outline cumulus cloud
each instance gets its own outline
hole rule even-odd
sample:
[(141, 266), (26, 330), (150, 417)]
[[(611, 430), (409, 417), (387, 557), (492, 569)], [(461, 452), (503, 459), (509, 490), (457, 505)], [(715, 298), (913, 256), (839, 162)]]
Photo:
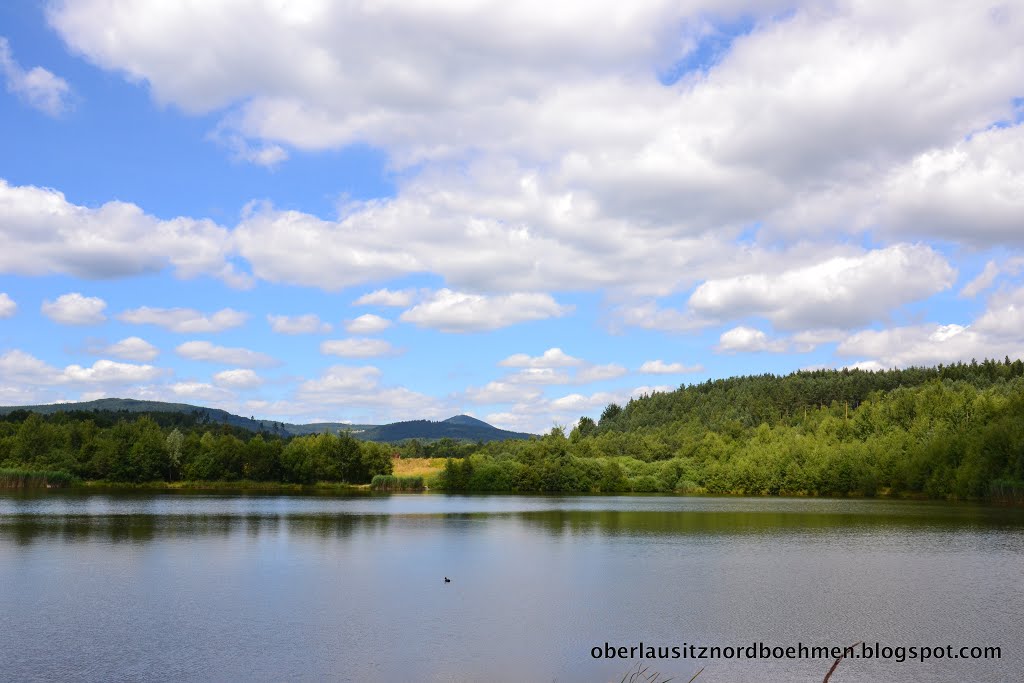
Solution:
[(296, 316), (277, 315), (267, 314), (267, 319), (273, 331), (278, 333), (292, 335), (326, 333), (332, 330), (330, 323), (322, 322), (316, 314), (307, 314)]
[(986, 310), (970, 325), (932, 323), (877, 330), (865, 330), (852, 335), (838, 346), (837, 353), (842, 356), (863, 358), (861, 367), (905, 367), (913, 365), (927, 365), (985, 358), (1024, 357), (1024, 287), (1013, 290), (996, 293), (989, 300)]
[(16, 314), (18, 306), (15, 301), (6, 293), (0, 293), (0, 319), (10, 318)]
[(365, 358), (395, 354), (395, 349), (389, 342), (380, 339), (364, 338), (350, 338), (341, 340), (331, 340), (322, 342), (320, 348), (321, 354), (355, 358)]
[(208, 220), (179, 217), (171, 220), (159, 220), (130, 203), (112, 201), (95, 208), (71, 204), (56, 190), (31, 186), (12, 186), (0, 178), (0, 238), (6, 246), (0, 253), (0, 272), (29, 275), (64, 274), (87, 279), (106, 279), (158, 272), (170, 266), (178, 277), (189, 278), (206, 275), (220, 278), (232, 286), (243, 287), (251, 284), (250, 277), (237, 272), (227, 259), (232, 248), (232, 238), (228, 230)]
[(636, 398), (654, 393), (671, 391), (675, 387), (659, 386), (641, 386), (629, 389), (596, 392), (590, 394), (572, 393), (550, 400), (538, 399), (517, 403), (508, 410), (488, 414), (485, 420), (499, 427), (537, 433), (545, 432), (556, 424), (566, 425), (574, 423), (582, 415), (598, 415), (604, 407), (611, 403), (624, 404), (632, 398)]
[[(759, 262), (780, 257), (762, 244), (736, 243), (746, 230), (826, 241), (870, 231), (895, 239), (924, 234), (979, 244), (1018, 241), (1021, 127), (1016, 110), (1024, 26), (1019, 12), (996, 11), (967, 0), (945, 3), (941, 16), (911, 4), (732, 2), (650, 0), (632, 3), (570, 3), (556, 11), (542, 3), (479, 3), (430, 9), (397, 2), (368, 9), (354, 4), (239, 5), (226, 12), (216, 3), (177, 3), (161, 12), (160, 26), (144, 20), (152, 10), (144, 3), (87, 0), (51, 4), (48, 20), (74, 53), (147, 86), (158, 101), (195, 113), (224, 112), (217, 130), (274, 160), (287, 148), (324, 149), (365, 142), (383, 150), (392, 168), (407, 169), (393, 198), (346, 203), (330, 218), (253, 203), (227, 240), (217, 225), (181, 219), (181, 230), (204, 236), (202, 273), (220, 273), (232, 248), (263, 280), (335, 289), (428, 272), (456, 290), (484, 293), (603, 290), (650, 299), (745, 275), (773, 277)], [(683, 332), (708, 322), (687, 313), (645, 304), (622, 306), (625, 324)], [(715, 60), (701, 60), (704, 37), (724, 33), (742, 16), (751, 30), (731, 38)], [(159, 268), (197, 241), (193, 235), (162, 247), (155, 261), (132, 261), (133, 268)], [(792, 317), (769, 301), (763, 314), (797, 326), (801, 310)], [(359, 300), (387, 302), (391, 290), (379, 290)], [(658, 80), (689, 60), (695, 68)], [(858, 326), (870, 312), (854, 306)]]
[(667, 332), (689, 332), (711, 325), (716, 321), (695, 315), (692, 311), (661, 307), (655, 302), (650, 301), (629, 305), (621, 306), (612, 311), (613, 328), (621, 326), (636, 327)]
[(372, 334), (381, 332), (391, 326), (392, 322), (385, 318), (372, 314), (364, 314), (352, 320), (346, 322), (345, 327), (346, 331), (355, 334)]
[(137, 383), (151, 381), (165, 374), (162, 369), (149, 365), (140, 365), (123, 363), (107, 360), (98, 360), (88, 368), (77, 365), (70, 365), (65, 368), (62, 377), (68, 382), (95, 383)]
[(938, 147), (922, 153), (906, 164), (891, 171), (885, 182), (886, 201), (879, 217), (883, 230), (972, 243), (982, 245), (1007, 244), (1024, 245), (1024, 236), (1020, 231), (1021, 218), (1024, 214), (1024, 125), (986, 129), (946, 147)]
[(856, 257), (839, 257), (773, 274), (751, 274), (725, 279), (711, 280), (700, 285), (690, 298), (689, 305), (699, 315), (714, 318), (740, 318), (755, 314), (767, 318), (779, 329), (795, 329), (833, 327), (848, 328), (862, 325), (887, 316), (891, 310), (903, 304), (925, 298), (950, 287), (955, 279), (956, 271), (936, 252), (928, 246), (901, 244), (870, 251)]
[(565, 353), (560, 348), (555, 347), (545, 350), (541, 356), (533, 357), (523, 353), (514, 354), (500, 361), (498, 365), (506, 367), (527, 368), (554, 368), (578, 366), (584, 363), (581, 359), (573, 357)]
[(381, 385), (381, 370), (372, 366), (353, 367), (336, 365), (325, 370), (320, 377), (302, 382), (295, 392), (295, 399), (303, 404), (317, 406), (318, 413), (325, 406), (344, 411), (343, 417), (347, 419), (366, 417), (389, 420), (435, 418), (444, 415), (446, 408), (439, 400), (404, 387)]
[(540, 390), (526, 384), (504, 381), (492, 381), (481, 387), (471, 387), (465, 391), (465, 397), (469, 402), (477, 404), (498, 404), (534, 401), (541, 398), (542, 394)]
[(85, 367), (75, 364), (69, 365), (62, 369), (55, 367), (23, 351), (15, 349), (0, 355), (0, 379), (10, 382), (16, 382), (37, 386), (65, 385), (69, 384), (112, 385), (130, 384), (151, 381), (165, 374), (165, 370), (146, 364), (140, 365), (116, 362), (104, 359), (98, 360), (89, 367)]
[(39, 66), (26, 70), (14, 59), (8, 40), (0, 36), (0, 72), (4, 76), (7, 90), (34, 108), (52, 117), (58, 117), (69, 108), (70, 85), (64, 79)]
[(574, 382), (578, 384), (584, 384), (617, 378), (627, 374), (628, 370), (622, 366), (614, 364), (596, 365), (588, 366), (577, 371), (574, 377)]
[(786, 341), (769, 338), (764, 331), (744, 326), (739, 326), (722, 333), (716, 350), (727, 353), (748, 352), (783, 352), (787, 350)]
[(565, 316), (573, 307), (560, 305), (549, 294), (512, 293), (508, 295), (490, 296), (470, 294), (441, 288), (425, 301), (403, 312), (400, 317), (402, 321), (447, 332), (458, 333), (492, 330), (523, 322)]
[(371, 305), (393, 307), (407, 307), (412, 303), (416, 296), (416, 291), (411, 289), (401, 290), (391, 290), (386, 289), (379, 289), (361, 296), (353, 302), (353, 305)]
[(700, 372), (704, 370), (703, 366), (699, 364), (687, 365), (677, 362), (671, 363), (667, 363), (659, 359), (644, 362), (639, 369), (639, 372), (643, 374), (680, 374)]
[(542, 385), (549, 384), (553, 385), (568, 384), (573, 380), (568, 373), (559, 371), (553, 368), (524, 368), (516, 372), (510, 374), (505, 377), (504, 381), (508, 383), (517, 384), (535, 384)]
[(233, 389), (251, 389), (262, 385), (264, 381), (253, 369), (231, 369), (219, 372), (213, 375), (213, 382), (218, 386)]
[(125, 359), (146, 362), (154, 359), (159, 355), (159, 350), (154, 346), (140, 337), (132, 336), (121, 340), (103, 349), (101, 353)]
[(279, 364), (275, 359), (265, 354), (244, 348), (219, 346), (207, 341), (189, 341), (178, 346), (175, 351), (179, 356), (192, 360), (218, 363), (239, 366), (245, 368), (273, 366)]
[(61, 295), (54, 301), (45, 300), (41, 306), (42, 313), (54, 321), (66, 325), (93, 325), (101, 323), (107, 319), (103, 312), (107, 305), (105, 301), (97, 297), (87, 297), (77, 292)]
[(222, 402), (234, 398), (233, 394), (226, 389), (202, 382), (194, 381), (183, 381), (168, 384), (166, 388), (176, 399), (181, 399), (208, 402)]
[(134, 324), (149, 324), (156, 325), (177, 333), (214, 333), (241, 326), (248, 320), (248, 314), (227, 308), (208, 315), (191, 308), (157, 308), (144, 306), (134, 309), (127, 310), (116, 316), (119, 320)]

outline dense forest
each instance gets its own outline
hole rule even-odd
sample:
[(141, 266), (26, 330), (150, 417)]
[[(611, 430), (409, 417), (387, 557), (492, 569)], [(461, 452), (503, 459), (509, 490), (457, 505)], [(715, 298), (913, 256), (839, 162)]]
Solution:
[(157, 481), (234, 481), (243, 480), (306, 484), (325, 482), (369, 483), (374, 476), (392, 473), (392, 448), (383, 444), (360, 441), (348, 435), (327, 433), (287, 438), (223, 424), (209, 425), (205, 416), (180, 413), (129, 414), (107, 411), (62, 412), (46, 415), (25, 411), (14, 411), (0, 418), (0, 470), (31, 472), (63, 472), (82, 479), (138, 483)]
[(110, 411), (73, 411), (45, 415), (18, 410), (0, 418), (0, 468), (9, 471), (52, 471), (84, 479), (116, 482), (249, 480), (308, 484), (323, 481), (367, 483), (375, 476), (393, 474), (392, 456), (447, 458), (444, 469), (427, 482), (430, 488), (451, 491), (508, 492), (659, 492), (773, 495), (918, 495), (939, 498), (1020, 500), (1024, 492), (1024, 362), (1007, 360), (888, 371), (824, 370), (717, 380), (639, 398), (623, 406), (609, 405), (597, 421), (584, 416), (570, 431), (558, 426), (542, 437), (477, 444), (446, 439), (427, 443), (411, 440), (392, 445), (360, 441), (344, 433), (287, 437), (210, 423), (203, 414), (126, 414)]
[(1009, 360), (874, 372), (855, 370), (798, 372), (782, 377), (767, 375), (711, 381), (633, 400), (625, 406), (608, 405), (598, 422), (584, 416), (568, 435), (558, 426), (542, 439), (482, 445), (471, 456), (449, 462), (435, 485), (450, 490), (487, 491), (603, 491), (820, 495), (904, 494), (963, 499), (1020, 499), (1024, 490), (1024, 362)]

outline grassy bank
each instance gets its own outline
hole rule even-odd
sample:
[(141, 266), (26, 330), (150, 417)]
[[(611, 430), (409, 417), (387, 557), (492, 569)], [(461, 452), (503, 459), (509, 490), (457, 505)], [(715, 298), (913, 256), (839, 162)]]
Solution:
[(396, 492), (409, 492), (422, 491), (425, 489), (423, 476), (405, 476), (383, 475), (376, 475), (371, 482), (370, 486), (371, 490), (377, 491)]
[(369, 484), (356, 485), (338, 482), (320, 482), (310, 485), (274, 482), (265, 482), (244, 480), (232, 481), (182, 481), (170, 482), (158, 481), (139, 483), (111, 482), (99, 480), (81, 482), (81, 488), (91, 489), (157, 491), (211, 491), (234, 492), (255, 491), (278, 492), (310, 492), (349, 493), (369, 490)]
[(80, 483), (77, 477), (63, 471), (34, 470), (18, 469), (0, 469), (0, 489), (47, 488), (63, 488)]

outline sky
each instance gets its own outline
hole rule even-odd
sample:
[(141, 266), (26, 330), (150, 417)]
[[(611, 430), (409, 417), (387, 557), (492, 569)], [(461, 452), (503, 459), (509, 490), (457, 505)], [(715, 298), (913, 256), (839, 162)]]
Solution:
[(209, 0), (176, 4), (156, 0), (11, 0), (0, 9), (0, 406), (125, 397), (192, 403), (274, 420), (375, 423), (470, 414), (504, 428), (542, 433), (631, 398), (716, 378), (817, 368), (891, 368), (1024, 354), (1024, 3), (849, 1), (793, 3), (684, 0), (452, 1)]

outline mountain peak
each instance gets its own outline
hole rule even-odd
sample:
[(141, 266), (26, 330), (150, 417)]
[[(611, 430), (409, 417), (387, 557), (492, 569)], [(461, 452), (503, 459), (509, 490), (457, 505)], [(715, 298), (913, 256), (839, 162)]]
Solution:
[(463, 414), (454, 416), (442, 421), (445, 423), (457, 425), (468, 425), (473, 426), (492, 427), (488, 423), (473, 417)]

